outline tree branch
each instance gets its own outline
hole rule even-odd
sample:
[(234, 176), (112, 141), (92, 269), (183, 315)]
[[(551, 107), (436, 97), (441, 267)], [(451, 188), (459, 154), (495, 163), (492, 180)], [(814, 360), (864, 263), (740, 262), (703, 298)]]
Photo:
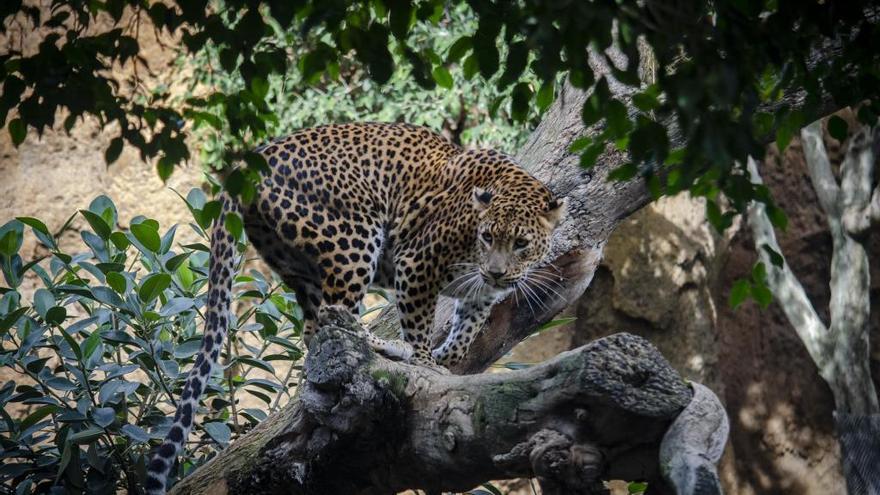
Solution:
[[(765, 245), (778, 253), (782, 253), (763, 204), (754, 201), (748, 209), (756, 250), (767, 268), (768, 285), (833, 392), (838, 413), (875, 414), (880, 412), (877, 394), (872, 382), (869, 364), (869, 349), (870, 275), (864, 235), (870, 222), (875, 154), (878, 133), (861, 128), (850, 140), (841, 170), (841, 184), (836, 181), (823, 143), (821, 119), (809, 125), (801, 131), (807, 166), (821, 206), (825, 213), (832, 239), (830, 322), (827, 327), (822, 323), (800, 284), (783, 259), (783, 266), (775, 266)], [(756, 162), (749, 157), (748, 168), (753, 182), (760, 183)]]
[[(673, 465), (678, 465), (679, 452), (696, 453), (714, 465), (720, 445), (726, 441), (726, 430), (716, 425), (696, 437), (665, 435), (669, 425), (691, 401), (692, 391), (651, 344), (639, 337), (621, 333), (562, 354), (538, 366), (519, 371), (460, 376), (439, 374), (425, 368), (392, 361), (371, 352), (358, 322), (342, 308), (330, 308), (322, 314), (319, 331), (306, 358), (304, 380), (298, 399), (280, 415), (274, 415), (173, 489), (175, 494), (252, 493), (386, 494), (413, 488), (435, 493), (443, 491), (464, 491), (489, 479), (538, 476), (545, 494), (591, 493), (603, 478), (625, 476), (663, 486), (657, 456), (663, 441)], [(724, 410), (711, 392), (701, 390), (702, 406), (716, 416)]]
[(837, 215), (836, 209), (840, 191), (832, 170), (824, 144), (823, 135), (822, 121), (818, 120), (800, 130), (805, 158), (812, 182), (822, 208), (826, 215)]
[[(815, 310), (807, 295), (805, 290), (783, 257), (783, 262), (781, 266), (774, 264), (770, 253), (765, 246), (782, 255), (772, 224), (767, 214), (764, 203), (753, 201), (747, 209), (748, 221), (752, 231), (756, 252), (766, 268), (768, 286), (815, 363), (821, 368), (828, 357), (827, 350), (827, 328)], [(747, 166), (752, 183), (763, 184), (755, 159), (749, 156)]]

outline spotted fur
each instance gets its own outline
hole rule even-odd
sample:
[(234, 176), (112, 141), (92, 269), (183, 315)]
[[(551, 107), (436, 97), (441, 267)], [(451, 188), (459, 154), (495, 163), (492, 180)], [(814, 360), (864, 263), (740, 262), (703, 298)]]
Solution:
[[(294, 290), (304, 315), (304, 337), (307, 343), (316, 330), (316, 317), (321, 305), (343, 305), (354, 311), (371, 284), (392, 288), (400, 317), (403, 341), (386, 341), (368, 334), (370, 345), (388, 355), (427, 365), (451, 365), (461, 360), (494, 303), (512, 293), (531, 304), (540, 304), (539, 292), (553, 292), (553, 275), (538, 266), (549, 250), (552, 233), (565, 209), (565, 201), (557, 201), (546, 187), (517, 166), (510, 157), (492, 150), (464, 150), (428, 129), (401, 124), (334, 124), (303, 130), (258, 148), (269, 165), (254, 202), (245, 208), (228, 196), (222, 196), (223, 213), (213, 230), (206, 328), (200, 352), (185, 384), (170, 431), (150, 463), (146, 489), (149, 494), (164, 494), (167, 475), (191, 428), (201, 394), (209, 378), (227, 330), (233, 274), (234, 243), (222, 217), (232, 212), (242, 215), (249, 239), (272, 269)], [(437, 298), (440, 293), (456, 299), (456, 308), (448, 339), (433, 352), (429, 342)]]

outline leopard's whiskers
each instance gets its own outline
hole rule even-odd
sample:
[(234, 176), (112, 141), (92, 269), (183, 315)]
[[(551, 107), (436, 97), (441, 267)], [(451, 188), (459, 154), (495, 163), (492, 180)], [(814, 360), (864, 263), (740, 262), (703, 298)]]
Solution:
[[(533, 274), (527, 274), (525, 278), (526, 281), (533, 284), (533, 288), (540, 290), (545, 294), (549, 294), (551, 293), (561, 299), (564, 297), (551, 285), (554, 281), (549, 281)], [(562, 288), (561, 284), (557, 283), (557, 287)]]

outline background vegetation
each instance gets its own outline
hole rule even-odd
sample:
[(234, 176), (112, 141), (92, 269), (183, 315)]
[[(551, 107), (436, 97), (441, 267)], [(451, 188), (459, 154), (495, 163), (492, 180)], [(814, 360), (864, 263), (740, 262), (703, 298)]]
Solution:
[[(30, 133), (59, 125), (70, 132), (86, 115), (120, 130), (104, 152), (107, 163), (114, 163), (125, 144), (135, 147), (163, 179), (192, 157), (191, 144), (199, 143), (200, 161), (214, 169), (245, 163), (223, 186), (247, 199), (262, 160), (248, 150), (271, 136), (318, 123), (354, 120), (400, 120), (429, 125), (466, 144), (496, 147), (513, 153), (553, 99), (563, 79), (593, 94), (581, 111), (585, 123), (604, 123), (601, 136), (579, 140), (574, 148), (587, 168), (610, 146), (626, 151), (631, 160), (614, 174), (618, 180), (644, 175), (656, 196), (688, 190), (707, 199), (708, 220), (723, 230), (752, 198), (764, 201), (774, 225), (785, 228), (786, 220), (765, 189), (753, 187), (743, 170), (747, 154), (761, 155), (768, 140), (784, 149), (798, 129), (830, 108), (865, 101), (858, 118), (873, 125), (878, 113), (877, 5), (869, 1), (736, 0), (713, 2), (572, 1), (466, 2), (383, 0), (348, 2), (340, 0), (263, 2), (186, 0), (158, 3), (137, 0), (57, 1), (45, 9), (13, 0), (0, 4), (0, 31), (8, 43), (0, 55), (0, 122), (17, 145)], [(0, 300), (0, 363), (31, 379), (26, 383), (9, 382), (0, 387), (2, 457), (0, 483), (25, 493), (90, 490), (100, 494), (139, 483), (149, 442), (163, 436), (166, 416), (197, 343), (207, 258), (204, 244), (173, 245), (176, 231), (139, 216), (122, 231), (111, 201), (100, 197), (82, 215), (91, 227), (81, 233), (82, 249), (63, 253), (54, 234), (35, 218), (21, 218), (0, 228), (0, 254), (5, 282)], [(255, 272), (239, 277), (236, 296), (249, 308), (231, 334), (224, 374), (207, 390), (207, 413), (177, 475), (185, 473), (280, 405), (297, 372), (278, 377), (275, 368), (300, 358), (298, 308), (274, 283)], [(148, 25), (180, 41), (180, 82), (188, 87), (183, 97), (146, 83), (137, 32)], [(636, 89), (634, 114), (608, 92), (609, 79), (594, 77), (587, 47), (601, 60), (614, 39), (633, 63), (613, 69), (615, 79)], [(196, 190), (186, 196), (194, 217), (187, 227), (201, 236), (217, 213), (216, 204)], [(735, 305), (750, 296), (768, 304), (764, 267), (760, 264), (750, 279), (736, 284), (732, 299)], [(37, 237), (50, 253), (45, 259), (23, 259), (18, 252), (26, 230)], [(46, 34), (38, 47), (16, 46), (9, 34), (14, 25)], [(30, 302), (22, 298), (21, 279), (35, 273), (42, 284)], [(266, 403), (265, 409), (236, 409), (235, 395), (248, 393)], [(123, 66), (141, 68), (120, 81), (112, 70)], [(832, 49), (837, 56), (815, 64), (816, 52)], [(830, 132), (845, 137), (847, 124), (834, 120)], [(25, 405), (29, 413), (19, 418), (7, 411)], [(673, 131), (682, 137), (683, 147), (670, 146)]]
[[(161, 440), (170, 425), (168, 414), (180, 393), (187, 369), (200, 345), (208, 266), (208, 247), (202, 242), (174, 246), (178, 225), (161, 228), (155, 220), (143, 217), (132, 218), (129, 229), (119, 231), (115, 206), (103, 195), (80, 213), (92, 228), (81, 230), (81, 250), (63, 252), (56, 241), (68, 226), (52, 234), (38, 218), (19, 218), (0, 227), (0, 259), (6, 284), (0, 297), (0, 333), (3, 345), (0, 363), (27, 379), (7, 382), (0, 387), (3, 425), (0, 429), (0, 486), (15, 487), (16, 493), (115, 493), (122, 487), (140, 493), (151, 440)], [(301, 312), (292, 295), (254, 269), (237, 277), (235, 297), (243, 313), (231, 326), (223, 365), (205, 391), (207, 410), (175, 474), (183, 475), (282, 405), (296, 381), (301, 350)], [(214, 203), (206, 200), (203, 191), (194, 188), (185, 199), (194, 219), (186, 227), (206, 241)], [(52, 252), (46, 259), (23, 260), (18, 253), (26, 229)], [(41, 281), (31, 304), (21, 299), (20, 282), (32, 272)], [(236, 407), (242, 393), (262, 401), (260, 408)], [(27, 415), (13, 419), (13, 415), (29, 406)]]

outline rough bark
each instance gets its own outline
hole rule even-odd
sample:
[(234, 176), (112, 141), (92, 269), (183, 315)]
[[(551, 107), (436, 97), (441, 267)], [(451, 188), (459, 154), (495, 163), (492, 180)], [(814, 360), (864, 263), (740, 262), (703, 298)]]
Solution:
[[(836, 409), (835, 415), (847, 484), (851, 494), (880, 493), (880, 472), (877, 468), (877, 455), (871, 446), (876, 444), (877, 426), (880, 422), (880, 405), (870, 372), (869, 320), (870, 312), (870, 276), (865, 233), (876, 220), (875, 205), (880, 192), (874, 170), (880, 148), (880, 128), (862, 128), (849, 138), (848, 149), (836, 178), (822, 140), (822, 121), (816, 121), (801, 131), (805, 157), (813, 187), (828, 223), (832, 239), (830, 320), (827, 325), (821, 320), (801, 284), (785, 262), (774, 264), (770, 250), (781, 253), (772, 225), (763, 204), (755, 202), (749, 208), (749, 220), (759, 257), (767, 268), (767, 284), (832, 391)], [(761, 183), (756, 161), (750, 158), (748, 168), (752, 182)]]
[[(520, 371), (459, 376), (439, 374), (426, 368), (391, 361), (370, 351), (357, 321), (343, 310), (331, 308), (322, 315), (321, 328), (305, 361), (305, 378), (298, 399), (281, 414), (270, 417), (253, 432), (175, 487), (174, 493), (388, 494), (414, 487), (431, 493), (466, 490), (488, 479), (537, 476), (545, 494), (587, 493), (601, 490), (599, 481), (611, 477), (648, 480), (658, 494), (664, 492), (657, 457), (663, 443), (667, 464), (677, 467), (694, 465), (684, 454), (700, 457), (714, 476), (714, 464), (726, 439), (726, 417), (717, 399), (706, 389), (697, 388), (700, 400), (691, 402), (692, 391), (651, 344), (639, 337), (621, 333), (559, 355), (540, 365)], [(694, 429), (691, 419), (708, 415), (715, 418)], [(684, 488), (677, 493), (716, 493)], [(675, 418), (677, 427), (667, 431)]]

